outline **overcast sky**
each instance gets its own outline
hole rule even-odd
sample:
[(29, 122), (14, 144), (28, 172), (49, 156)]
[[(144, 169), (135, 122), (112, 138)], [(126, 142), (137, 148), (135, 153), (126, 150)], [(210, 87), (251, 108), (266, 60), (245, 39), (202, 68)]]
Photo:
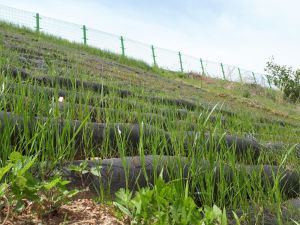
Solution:
[(157, 46), (183, 52), (196, 57), (239, 66), (257, 72), (264, 72), (265, 63), (272, 55), (278, 63), (290, 65), (296, 68), (300, 68), (300, 0), (294, 0), (164, 0), (153, 0), (149, 1), (137, 0), (54, 0), (49, 1), (37, 0), (0, 0), (0, 4), (34, 12), (38, 12), (42, 15), (85, 25), (89, 27), (119, 35), (123, 35), (129, 38)]

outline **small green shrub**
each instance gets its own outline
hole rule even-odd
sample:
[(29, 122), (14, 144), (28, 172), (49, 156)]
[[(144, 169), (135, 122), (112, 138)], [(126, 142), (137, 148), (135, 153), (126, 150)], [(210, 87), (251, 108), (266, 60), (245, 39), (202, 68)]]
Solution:
[(243, 93), (243, 97), (246, 98), (250, 98), (251, 96), (250, 92), (248, 91), (250, 90), (244, 90)]
[(25, 201), (31, 201), (33, 205), (32, 209), (40, 215), (43, 215), (51, 212), (55, 210), (78, 193), (78, 190), (67, 190), (66, 186), (69, 182), (56, 175), (51, 179), (47, 181), (40, 181), (32, 175), (31, 169), (37, 160), (37, 156), (31, 157), (22, 156), (19, 152), (12, 152), (6, 165), (0, 168), (0, 180), (2, 183), (0, 187), (0, 199), (6, 198), (14, 208), (15, 211), (20, 212), (25, 208)]
[(266, 93), (265, 96), (273, 101), (276, 101), (276, 92), (274, 90), (270, 89), (268, 89), (267, 91), (266, 89)]
[(284, 98), (293, 102), (295, 102), (299, 100), (300, 96), (300, 70), (298, 70), (294, 71), (291, 67), (288, 67), (284, 65), (279, 65), (275, 63), (273, 57), (271, 60), (267, 62), (267, 65), (265, 71), (270, 74), (268, 78), (269, 78), (271, 82), (281, 90), (283, 91), (284, 97)]
[(203, 209), (199, 209), (192, 198), (188, 194), (186, 189), (184, 196), (178, 189), (174, 183), (165, 183), (162, 178), (159, 178), (156, 183), (153, 189), (147, 188), (140, 189), (133, 198), (132, 192), (121, 189), (116, 193), (116, 200), (114, 204), (118, 209), (130, 218), (132, 224), (175, 224), (185, 225), (192, 224), (196, 225), (199, 224), (214, 225), (212, 224), (226, 225), (227, 223), (226, 210), (220, 210), (217, 206), (209, 207), (204, 207)]

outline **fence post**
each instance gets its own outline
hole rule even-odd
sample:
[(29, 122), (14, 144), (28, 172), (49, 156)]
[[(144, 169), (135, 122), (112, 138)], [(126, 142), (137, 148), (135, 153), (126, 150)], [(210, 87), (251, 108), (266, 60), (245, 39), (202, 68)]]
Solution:
[(34, 16), (36, 19), (36, 26), (35, 29), (36, 27), (36, 32), (40, 32), (40, 17), (39, 13), (36, 13), (36, 16)]
[(224, 68), (223, 63), (220, 64), (221, 66), (223, 77), (223, 79), (226, 80)]
[(254, 72), (252, 72), (253, 77), (254, 79), (254, 83), (257, 84), (257, 82)]
[(151, 44), (152, 54), (154, 66), (157, 66), (156, 58), (154, 46), (152, 45)]
[(180, 50), (178, 54), (179, 56), (180, 67), (182, 74), (184, 71), (183, 70), (183, 66), (181, 53)]
[(84, 45), (87, 45), (87, 34), (86, 33), (87, 29), (85, 25), (84, 24), (82, 28), (83, 30), (83, 37)]
[(241, 83), (243, 83), (241, 72), (239, 67), (238, 70), (238, 71)]
[(122, 56), (125, 56), (125, 49), (124, 44), (124, 40), (123, 36), (120, 37), (121, 43)]
[(202, 75), (205, 75), (205, 73), (202, 59), (200, 58), (201, 67), (202, 71)]

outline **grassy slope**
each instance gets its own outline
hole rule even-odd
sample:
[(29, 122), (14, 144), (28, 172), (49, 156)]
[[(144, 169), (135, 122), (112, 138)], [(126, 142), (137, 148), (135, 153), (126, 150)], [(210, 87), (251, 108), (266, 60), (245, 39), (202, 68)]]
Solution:
[[(105, 96), (75, 87), (69, 93), (82, 92), (88, 101), (92, 97), (107, 101), (109, 106), (104, 116), (96, 116), (96, 122), (115, 122), (136, 123), (135, 119), (131, 112), (138, 112), (138, 122), (152, 123), (155, 127), (167, 130), (173, 136), (176, 153), (203, 158), (234, 168), (237, 161), (236, 156), (226, 149), (219, 154), (215, 152), (194, 152), (192, 147), (185, 154), (181, 145), (184, 139), (183, 131), (189, 129), (191, 124), (196, 126), (196, 130), (207, 130), (221, 134), (227, 133), (242, 136), (251, 135), (261, 142), (275, 142), (298, 143), (300, 130), (299, 105), (294, 105), (282, 100), (281, 93), (256, 86), (229, 82), (202, 77), (192, 77), (185, 74), (171, 72), (152, 67), (142, 62), (126, 58), (81, 45), (71, 43), (51, 37), (34, 33), (24, 29), (19, 29), (0, 23), (0, 66), (23, 68), (33, 76), (59, 76), (79, 79), (107, 85), (116, 88), (128, 89), (137, 95), (124, 99), (134, 103), (133, 107), (113, 94)], [(27, 85), (32, 83), (20, 82), (7, 77), (0, 76), (1, 92), (0, 106), (4, 109), (11, 107), (13, 112), (23, 115), (29, 115), (48, 116), (53, 119), (61, 118), (84, 120), (88, 111), (83, 103), (83, 109), (74, 104), (72, 94), (66, 100), (73, 108), (60, 113), (54, 112), (49, 99), (43, 93), (35, 94)], [(218, 189), (220, 198), (215, 199), (214, 190), (203, 189), (203, 202), (207, 205), (214, 203), (221, 207), (236, 208), (240, 204), (249, 204), (247, 197), (259, 205), (263, 203), (271, 204), (281, 202), (273, 196), (274, 189), (264, 190), (257, 186), (256, 176), (252, 180), (242, 179), (242, 186), (246, 185), (249, 189), (239, 188), (238, 180), (232, 188), (236, 188), (227, 193), (226, 184)], [(59, 159), (72, 158), (72, 145), (65, 146), (68, 137), (60, 137), (61, 143), (53, 143), (52, 127), (48, 123), (46, 128), (35, 137), (38, 144), (32, 144), (32, 150), (25, 133), (24, 138), (25, 145), (17, 145), (16, 149), (11, 148), (8, 138), (10, 133), (2, 132), (0, 138), (2, 145), (1, 159), (5, 161), (11, 150), (19, 150), (26, 154), (36, 153), (41, 154), (41, 160), (49, 161)], [(175, 98), (188, 100), (206, 107), (206, 109), (189, 110), (187, 118), (180, 120), (176, 117), (174, 112), (183, 107), (154, 102), (150, 102), (136, 96), (162, 96), (168, 98)], [(284, 164), (299, 171), (299, 160), (295, 157), (283, 157), (284, 155), (271, 154), (263, 157), (259, 160), (260, 165), (273, 163), (279, 165), (284, 158)], [(112, 156), (129, 155), (128, 148), (121, 143), (116, 154), (112, 153), (110, 148), (106, 146), (100, 151), (98, 157), (108, 158)], [(159, 112), (163, 109), (171, 111), (165, 123), (149, 120), (145, 114)], [(159, 136), (155, 136), (146, 150), (155, 155), (161, 144)], [(216, 120), (206, 120), (211, 110), (218, 103), (217, 109), (212, 113)], [(11, 90), (7, 90), (6, 85), (14, 83), (18, 88)], [(87, 140), (86, 150), (94, 149)], [(202, 174), (210, 180), (212, 174)], [(201, 139), (199, 143), (195, 141), (197, 147), (202, 145)], [(225, 118), (225, 125), (222, 124), (221, 118)], [(246, 158), (242, 163), (249, 163)], [(231, 116), (228, 111), (236, 113)], [(179, 138), (175, 134), (180, 132)], [(117, 110), (117, 113), (108, 110)]]
[[(19, 68), (24, 67), (31, 73), (38, 76), (47, 74), (78, 78), (108, 84), (112, 86), (125, 88), (132, 90), (138, 94), (152, 96), (163, 96), (190, 100), (197, 103), (214, 106), (216, 104), (227, 110), (235, 112), (240, 115), (240, 119), (246, 118), (250, 124), (260, 120), (260, 118), (268, 118), (272, 120), (285, 121), (296, 126), (300, 126), (299, 105), (294, 105), (282, 100), (281, 93), (273, 90), (266, 89), (253, 85), (236, 83), (202, 77), (193, 77), (183, 74), (170, 72), (149, 66), (142, 62), (126, 58), (92, 48), (43, 35), (37, 35), (34, 33), (23, 29), (17, 29), (1, 23), (1, 41), (3, 44), (3, 55), (8, 54), (6, 60), (12, 65), (17, 65)], [(286, 141), (281, 138), (276, 137), (281, 135), (274, 130), (274, 134), (270, 133), (268, 138), (264, 138), (265, 134), (261, 135), (259, 130), (254, 129), (252, 125), (247, 128), (244, 123), (244, 128), (234, 126), (228, 128), (230, 133), (251, 134), (258, 134), (258, 139), (278, 141)], [(286, 132), (284, 128), (280, 128), (280, 132), (291, 133), (287, 126)], [(28, 57), (34, 59), (25, 61)]]

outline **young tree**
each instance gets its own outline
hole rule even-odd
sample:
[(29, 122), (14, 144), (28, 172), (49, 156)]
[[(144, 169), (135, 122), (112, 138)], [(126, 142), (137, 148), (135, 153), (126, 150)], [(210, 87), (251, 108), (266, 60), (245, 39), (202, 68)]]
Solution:
[(266, 63), (266, 66), (265, 70), (269, 75), (269, 79), (275, 84), (273, 85), (277, 86), (282, 92), (283, 90), (284, 98), (292, 102), (294, 102), (299, 101), (300, 97), (300, 71), (299, 69), (295, 71), (292, 68), (285, 65), (279, 65), (274, 62), (274, 58), (270, 58), (272, 59)]

